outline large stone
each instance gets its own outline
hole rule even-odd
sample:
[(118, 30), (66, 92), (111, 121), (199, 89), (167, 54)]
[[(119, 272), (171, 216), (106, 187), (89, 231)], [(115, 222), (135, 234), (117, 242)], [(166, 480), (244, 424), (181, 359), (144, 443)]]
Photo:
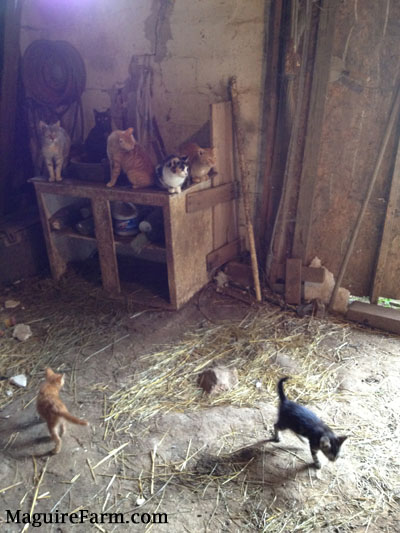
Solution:
[(235, 367), (230, 368), (219, 366), (213, 368), (207, 369), (200, 375), (198, 380), (199, 386), (203, 388), (208, 394), (215, 394), (231, 390), (233, 388), (238, 384), (238, 373)]
[(13, 337), (17, 339), (22, 342), (26, 341), (28, 339), (32, 336), (32, 333), (31, 329), (29, 325), (21, 324), (17, 324), (14, 329), (13, 332)]

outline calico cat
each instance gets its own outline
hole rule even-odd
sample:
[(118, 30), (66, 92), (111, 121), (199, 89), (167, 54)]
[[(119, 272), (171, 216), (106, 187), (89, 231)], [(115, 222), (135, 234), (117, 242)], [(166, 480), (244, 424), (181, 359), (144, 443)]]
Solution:
[(214, 148), (203, 148), (195, 143), (189, 143), (180, 148), (180, 156), (187, 156), (189, 161), (190, 175), (193, 183), (198, 183), (209, 179), (210, 170), (212, 170), (215, 164)]
[(61, 172), (65, 167), (67, 163), (71, 142), (69, 135), (60, 125), (59, 120), (54, 124), (49, 125), (42, 121), (39, 121), (39, 128), (41, 144), (41, 150), (49, 175), (49, 182), (62, 181)]
[(51, 437), (55, 443), (55, 447), (52, 452), (54, 455), (60, 452), (62, 443), (61, 438), (64, 433), (66, 428), (65, 419), (75, 424), (84, 425), (88, 425), (88, 421), (75, 417), (68, 412), (67, 408), (59, 398), (59, 392), (64, 383), (64, 375), (53, 372), (50, 368), (46, 368), (45, 373), (46, 381), (41, 385), (37, 399), (37, 410), (40, 416), (46, 421)]
[(169, 193), (180, 193), (182, 186), (188, 177), (189, 173), (188, 157), (179, 157), (175, 155), (169, 155), (163, 164), (156, 167), (156, 177), (158, 185), (162, 188), (167, 189)]
[(132, 134), (134, 128), (129, 128), (126, 130), (117, 130), (112, 132), (109, 136), (107, 142), (107, 154), (110, 162), (111, 174), (111, 179), (107, 184), (108, 188), (114, 186), (119, 176), (121, 169), (127, 176), (133, 188), (148, 187), (154, 184), (155, 167), (149, 157), (141, 146), (137, 143)]
[(107, 139), (112, 130), (111, 121), (111, 113), (109, 108), (103, 112), (98, 111), (95, 109), (93, 110), (95, 121), (95, 126), (90, 131), (85, 141), (84, 145), (88, 163), (100, 163), (102, 160), (107, 158)]
[(284, 376), (278, 383), (278, 393), (280, 400), (278, 419), (274, 426), (274, 440), (279, 443), (279, 431), (289, 429), (298, 435), (306, 437), (309, 442), (311, 453), (315, 468), (320, 469), (321, 465), (316, 454), (320, 449), (330, 461), (335, 461), (339, 455), (341, 447), (347, 436), (336, 436), (330, 428), (325, 424), (311, 411), (305, 407), (287, 399), (283, 389), (283, 383), (290, 378)]

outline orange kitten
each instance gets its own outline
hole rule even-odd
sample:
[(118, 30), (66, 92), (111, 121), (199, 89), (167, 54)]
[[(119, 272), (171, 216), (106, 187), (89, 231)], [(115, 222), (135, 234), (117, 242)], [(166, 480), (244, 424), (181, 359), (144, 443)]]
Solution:
[(61, 449), (61, 438), (64, 433), (66, 428), (65, 419), (75, 424), (84, 425), (88, 425), (88, 421), (75, 417), (68, 412), (67, 408), (59, 398), (59, 392), (64, 383), (64, 375), (53, 372), (50, 368), (46, 368), (45, 373), (46, 377), (46, 381), (41, 385), (37, 399), (37, 410), (40, 416), (46, 421), (50, 434), (56, 445), (52, 453), (57, 454)]
[(114, 186), (122, 169), (127, 176), (133, 188), (144, 187), (148, 187), (154, 184), (155, 180), (155, 168), (150, 158), (141, 146), (137, 143), (132, 134), (134, 128), (129, 128), (126, 130), (115, 130), (109, 136), (107, 142), (107, 154), (110, 162), (111, 172), (111, 179), (107, 184), (108, 188)]
[(214, 148), (203, 148), (195, 143), (188, 143), (180, 148), (179, 155), (188, 157), (190, 174), (193, 183), (198, 183), (209, 179), (209, 174), (215, 163)]

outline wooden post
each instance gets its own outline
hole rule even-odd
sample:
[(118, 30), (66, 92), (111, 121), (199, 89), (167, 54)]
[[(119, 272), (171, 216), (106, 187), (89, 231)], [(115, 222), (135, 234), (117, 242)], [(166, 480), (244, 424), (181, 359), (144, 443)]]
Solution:
[(116, 256), (112, 222), (110, 207), (110, 203), (106, 199), (92, 198), (92, 211), (95, 223), (95, 230), (97, 242), (102, 279), (103, 286), (106, 291), (113, 293), (120, 293), (120, 287), (118, 267)]
[(249, 174), (247, 165), (244, 159), (243, 146), (243, 132), (239, 125), (239, 108), (237, 87), (235, 78), (231, 78), (230, 83), (233, 110), (234, 128), (236, 134), (238, 150), (239, 164), (241, 176), (241, 185), (244, 209), (247, 230), (248, 234), (252, 269), (257, 302), (262, 300), (261, 293), (257, 258), (256, 251), (253, 225), (251, 217), (249, 195)]

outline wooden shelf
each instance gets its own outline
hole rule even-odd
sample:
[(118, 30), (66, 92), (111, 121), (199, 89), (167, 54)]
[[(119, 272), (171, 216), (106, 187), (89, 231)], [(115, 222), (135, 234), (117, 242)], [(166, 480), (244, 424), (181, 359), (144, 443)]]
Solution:
[[(114, 242), (117, 248), (129, 250), (130, 254), (144, 260), (162, 263), (167, 263), (166, 254), (166, 248), (158, 244), (150, 242), (144, 245), (140, 253), (135, 253), (134, 249), (132, 248), (131, 243), (135, 236), (119, 236), (114, 234)], [(85, 235), (78, 232), (72, 228), (64, 228), (60, 230), (52, 230), (52, 234), (56, 236), (64, 237), (87, 241), (98, 243), (95, 236)]]
[(96, 240), (95, 236), (86, 235), (78, 233), (78, 232), (71, 228), (62, 228), (64, 229), (57, 230), (53, 229), (51, 232), (54, 236), (58, 236), (72, 238), (89, 241), (96, 242)]
[[(110, 295), (117, 297), (122, 292), (117, 259), (117, 250), (129, 251), (129, 256), (146, 261), (166, 264), (169, 301), (165, 303), (172, 309), (178, 309), (209, 281), (206, 258), (208, 253), (213, 250), (212, 233), (212, 217), (211, 208), (186, 213), (186, 198), (188, 193), (195, 193), (210, 187), (210, 182), (197, 184), (176, 195), (154, 189), (137, 190), (125, 187), (108, 188), (101, 184), (76, 180), (66, 180), (59, 183), (49, 182), (43, 178), (33, 178), (31, 181), (35, 186), (52, 274), (55, 279), (61, 279), (67, 268), (65, 249), (58, 241), (62, 237), (96, 243), (99, 256), (103, 287)], [(165, 247), (150, 243), (144, 246), (140, 254), (135, 254), (128, 238), (114, 236), (110, 204), (114, 200), (162, 208), (165, 238)], [(49, 198), (54, 196), (89, 199), (94, 220), (95, 236), (82, 235), (71, 228), (57, 230), (51, 229), (50, 222), (52, 214), (48, 206)]]
[[(49, 182), (40, 176), (29, 180), (35, 187), (52, 275), (54, 279), (59, 279), (66, 271), (66, 247), (61, 245), (59, 236), (97, 243), (103, 287), (111, 296), (128, 296), (120, 280), (116, 251), (129, 248), (129, 254), (120, 254), (148, 261), (166, 264), (166, 268), (159, 266), (166, 271), (169, 299), (167, 305), (173, 309), (179, 309), (199, 290), (208, 282), (213, 271), (238, 254), (240, 245), (238, 237), (235, 201), (236, 193), (233, 183), (233, 166), (231, 105), (228, 101), (211, 105), (211, 143), (214, 147), (217, 173), (211, 180), (190, 186), (178, 194), (170, 194), (166, 191), (155, 188), (138, 189), (122, 186), (108, 187), (103, 183), (66, 179), (61, 182)], [(114, 236), (110, 205), (112, 201), (130, 202), (138, 205), (160, 207), (162, 211), (165, 239), (165, 248), (152, 243), (144, 246), (140, 254), (135, 254), (129, 240)], [(90, 203), (95, 227), (95, 237), (82, 235), (71, 229), (54, 231), (50, 223), (52, 213), (49, 206), (55, 203), (48, 198), (57, 196), (84, 200)]]
[(130, 243), (134, 236), (129, 239), (123, 237), (115, 236), (115, 243), (117, 247), (123, 249), (129, 248), (130, 252), (135, 256), (142, 259), (155, 262), (162, 263), (167, 263), (166, 248), (154, 243), (148, 243), (144, 245), (140, 253), (135, 253), (135, 252)]

